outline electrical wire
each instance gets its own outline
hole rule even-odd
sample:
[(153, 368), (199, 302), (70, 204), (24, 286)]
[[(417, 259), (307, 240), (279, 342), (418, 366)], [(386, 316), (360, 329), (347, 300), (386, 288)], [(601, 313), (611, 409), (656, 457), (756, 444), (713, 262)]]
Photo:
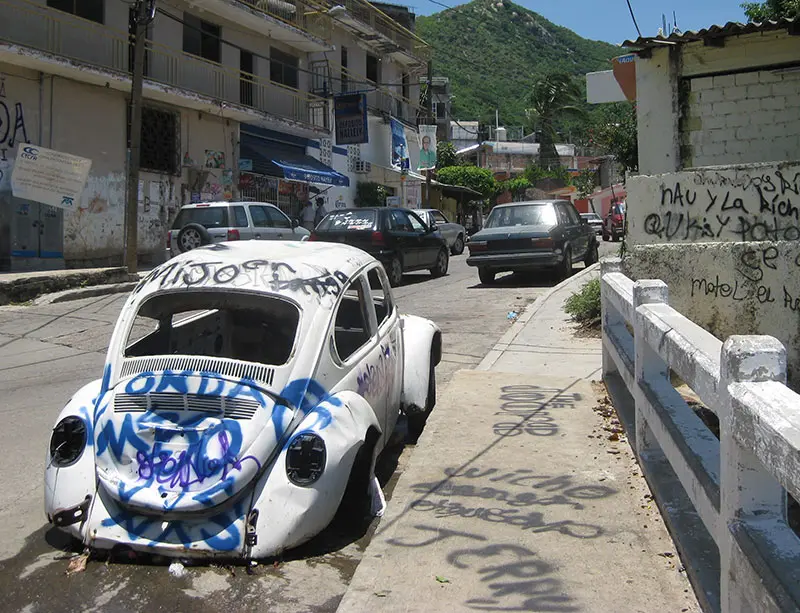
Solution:
[(630, 0), (626, 0), (629, 11), (633, 22), (639, 37), (640, 37), (641, 39), (642, 35), (635, 17)]

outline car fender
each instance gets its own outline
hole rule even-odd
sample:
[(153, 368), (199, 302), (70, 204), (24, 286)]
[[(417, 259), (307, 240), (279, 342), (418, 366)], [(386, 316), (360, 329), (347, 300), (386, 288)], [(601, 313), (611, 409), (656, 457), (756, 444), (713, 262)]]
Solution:
[[(94, 501), (96, 490), (93, 431), (95, 406), (102, 391), (102, 380), (98, 379), (82, 387), (68, 402), (59, 415), (53, 427), (67, 416), (76, 416), (82, 419), (86, 425), (87, 439), (83, 452), (76, 462), (68, 466), (60, 468), (52, 465), (51, 461), (49, 441), (47, 446), (45, 468), (45, 490), (44, 495), (45, 513), (49, 521), (56, 522), (60, 513), (74, 509), (85, 503), (88, 496), (90, 503)], [(82, 532), (86, 524), (82, 521), (58, 526), (77, 538), (83, 540)], [(88, 517), (88, 513), (84, 510), (83, 517)]]
[[(368, 438), (370, 430), (381, 432), (380, 423), (373, 409), (363, 397), (352, 391), (344, 391), (326, 398), (305, 416), (287, 440), (272, 465), (259, 480), (255, 488), (253, 509), (259, 511), (255, 524), (256, 543), (245, 556), (254, 558), (274, 555), (308, 541), (326, 527), (335, 516), (343, 497), (357, 453)], [(286, 458), (288, 447), (296, 436), (312, 431), (323, 439), (326, 449), (326, 463), (322, 476), (314, 483), (306, 487), (295, 485), (286, 475)], [(372, 479), (377, 450), (373, 450), (369, 474)]]
[(404, 353), (404, 374), (403, 378), (402, 403), (405, 410), (414, 412), (425, 410), (428, 393), (431, 359), (435, 367), (440, 363), (442, 352), (441, 331), (435, 323), (427, 319), (411, 315), (402, 315), (401, 320), (403, 333)]

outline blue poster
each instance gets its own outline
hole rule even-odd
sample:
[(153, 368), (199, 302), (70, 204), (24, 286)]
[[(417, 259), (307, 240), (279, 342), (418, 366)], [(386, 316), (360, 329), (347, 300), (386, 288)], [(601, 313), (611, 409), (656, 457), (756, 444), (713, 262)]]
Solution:
[(355, 144), (369, 143), (368, 131), (367, 104), (366, 94), (358, 93), (334, 96), (334, 103), (336, 145)]
[(391, 164), (394, 169), (400, 171), (408, 171), (410, 164), (407, 141), (405, 134), (405, 129), (402, 123), (391, 117), (392, 151), (391, 158)]

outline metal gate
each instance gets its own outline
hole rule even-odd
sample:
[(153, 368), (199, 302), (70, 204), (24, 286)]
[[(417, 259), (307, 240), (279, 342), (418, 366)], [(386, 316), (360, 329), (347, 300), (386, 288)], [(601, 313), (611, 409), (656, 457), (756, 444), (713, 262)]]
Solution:
[(13, 210), (11, 228), (11, 258), (39, 258), (49, 260), (63, 259), (63, 211), (55, 207), (25, 200), (13, 199), (12, 204)]

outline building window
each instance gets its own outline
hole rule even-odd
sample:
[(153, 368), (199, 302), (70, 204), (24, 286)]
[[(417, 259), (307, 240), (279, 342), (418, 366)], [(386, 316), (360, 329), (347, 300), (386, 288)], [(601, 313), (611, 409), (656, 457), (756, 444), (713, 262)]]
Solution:
[(366, 59), (366, 78), (374, 83), (378, 83), (380, 79), (379, 78), (379, 60), (377, 57), (367, 54)]
[(183, 48), (184, 52), (203, 58), (216, 63), (220, 63), (221, 59), (220, 40), (220, 26), (205, 21), (191, 14), (184, 13), (183, 24)]
[(240, 103), (247, 106), (253, 106), (253, 93), (254, 71), (254, 58), (252, 53), (242, 50), (240, 52)]
[[(179, 170), (180, 145), (179, 114), (168, 110), (144, 106), (142, 112), (140, 167), (144, 170), (175, 175)], [(128, 144), (130, 147), (130, 105), (128, 111)]]
[(69, 13), (82, 18), (102, 24), (104, 23), (104, 0), (47, 0), (47, 6), (51, 8)]
[(439, 102), (436, 106), (436, 117), (440, 119), (445, 119), (447, 114), (447, 107), (445, 102)]
[(410, 99), (410, 77), (408, 73), (403, 73), (402, 78), (402, 95), (406, 100)]
[(271, 46), (270, 51), (270, 77), (271, 81), (277, 83), (296, 89), (298, 88), (298, 68), (299, 62), (298, 58), (289, 54), (283, 52)]
[(342, 46), (341, 49), (341, 92), (343, 93), (348, 91), (348, 76), (347, 72), (348, 64), (348, 52), (346, 47)]

